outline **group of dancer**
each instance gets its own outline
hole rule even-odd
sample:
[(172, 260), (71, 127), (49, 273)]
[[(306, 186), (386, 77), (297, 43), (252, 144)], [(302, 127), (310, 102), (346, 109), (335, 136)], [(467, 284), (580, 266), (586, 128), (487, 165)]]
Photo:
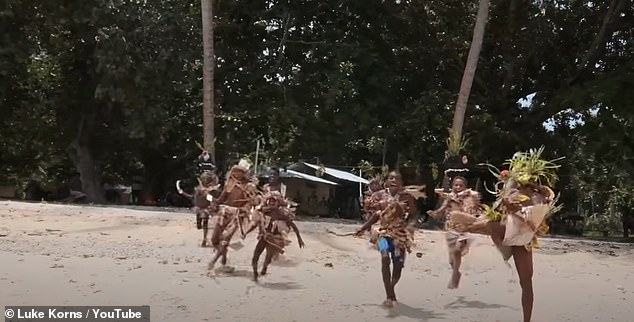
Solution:
[[(203, 162), (199, 162), (203, 167), (193, 194), (187, 194), (178, 186), (179, 193), (191, 199), (194, 205), (193, 209), (196, 215), (197, 229), (204, 231), (201, 246), (206, 247), (211, 246), (215, 253), (209, 265), (210, 272), (219, 259), (224, 271), (232, 270), (227, 265), (227, 255), (230, 244), (235, 234), (239, 231), (241, 239), (245, 239), (250, 233), (257, 230), (257, 243), (252, 256), (253, 278), (257, 282), (259, 275), (265, 275), (272, 260), (284, 253), (284, 248), (291, 243), (287, 236), (290, 230), (294, 230), (299, 247), (303, 248), (304, 244), (299, 231), (294, 222), (297, 204), (285, 198), (285, 186), (279, 181), (279, 170), (273, 168), (273, 174), (267, 184), (260, 188), (257, 181), (250, 173), (250, 164), (244, 159), (229, 169), (225, 183), (220, 190), (219, 180), (212, 163), (208, 162), (206, 169)], [(258, 266), (259, 258), (266, 250), (266, 254), (262, 269), (258, 274)], [(201, 158), (205, 161), (209, 158), (207, 152), (203, 151)], [(212, 232), (209, 240), (207, 235), (210, 228)]]
[[(513, 257), (520, 281), (524, 322), (531, 321), (533, 301), (532, 277), (533, 273), (532, 248), (537, 242), (537, 237), (548, 231), (545, 219), (557, 210), (555, 195), (551, 188), (557, 179), (556, 170), (558, 166), (541, 158), (543, 148), (525, 153), (516, 153), (508, 162), (508, 171), (491, 170), (498, 179), (494, 193), (498, 199), (490, 206), (482, 203), (479, 193), (469, 188), (467, 180), (462, 176), (455, 175), (450, 178), (451, 188), (447, 193), (442, 189), (435, 189), (443, 201), (438, 209), (426, 212), (431, 216), (444, 221), (449, 260), (452, 272), (448, 287), (453, 290), (459, 286), (461, 275), (460, 268), (463, 257), (468, 254), (472, 233), (489, 235), (506, 262)], [(207, 196), (214, 191), (218, 191), (218, 179), (213, 172), (203, 172), (193, 196), (198, 228), (203, 230), (203, 246), (207, 246), (207, 228), (210, 223), (212, 227), (211, 244), (216, 253), (210, 264), (210, 270), (220, 257), (222, 265), (226, 267), (228, 246), (238, 229), (243, 240), (251, 231), (258, 230), (258, 240), (252, 257), (253, 277), (256, 282), (259, 275), (266, 274), (268, 265), (279, 255), (290, 242), (286, 236), (291, 230), (295, 231), (300, 249), (305, 245), (294, 222), (296, 204), (290, 200), (280, 191), (279, 172), (274, 171), (271, 182), (260, 189), (257, 185), (257, 179), (250, 178), (248, 165), (242, 162), (231, 168), (223, 188), (217, 198)], [(366, 223), (353, 234), (361, 237), (365, 232), (370, 231), (370, 242), (375, 245), (381, 256), (382, 278), (386, 295), (385, 306), (392, 307), (397, 301), (395, 287), (400, 280), (406, 257), (415, 246), (414, 235), (419, 216), (416, 199), (424, 195), (424, 186), (404, 186), (401, 176), (397, 171), (392, 171), (383, 179), (371, 180), (363, 204)], [(258, 273), (258, 260), (265, 249), (266, 255), (262, 270)]]
[[(451, 187), (449, 192), (439, 189), (434, 190), (442, 199), (441, 206), (435, 210), (428, 211), (429, 216), (445, 221), (445, 232), (450, 266), (453, 271), (447, 288), (453, 289), (459, 286), (461, 274), (460, 267), (463, 257), (468, 254), (471, 241), (471, 233), (481, 234), (490, 236), (494, 244), (502, 254), (505, 262), (513, 256), (522, 292), (523, 320), (527, 322), (531, 320), (533, 301), (532, 277), (533, 273), (532, 248), (537, 245), (537, 238), (548, 231), (547, 218), (560, 208), (555, 205), (557, 199), (551, 188), (557, 179), (556, 170), (558, 166), (553, 163), (542, 159), (543, 148), (523, 153), (517, 153), (507, 162), (508, 170), (500, 171), (493, 166), (491, 170), (498, 179), (494, 193), (497, 198), (491, 206), (482, 204), (480, 194), (469, 188), (467, 180), (454, 172), (450, 179)], [(355, 234), (361, 235), (376, 223), (380, 224), (371, 233), (370, 241), (375, 244), (381, 255), (382, 274), (386, 295), (385, 305), (391, 308), (396, 302), (395, 287), (401, 277), (405, 259), (405, 254), (410, 253), (414, 242), (414, 230), (413, 226), (417, 219), (416, 205), (398, 173), (394, 171), (389, 173), (383, 186), (379, 180), (371, 180), (368, 193), (364, 199), (364, 209), (367, 213), (367, 221)], [(393, 267), (390, 272), (390, 261)]]

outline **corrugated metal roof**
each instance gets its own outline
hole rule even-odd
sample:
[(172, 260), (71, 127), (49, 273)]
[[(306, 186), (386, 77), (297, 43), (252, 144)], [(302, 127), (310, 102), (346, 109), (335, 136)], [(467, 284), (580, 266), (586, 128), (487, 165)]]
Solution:
[(280, 171), (280, 177), (287, 177), (304, 179), (310, 181), (327, 184), (332, 185), (338, 185), (337, 183), (333, 182), (314, 176), (313, 176), (299, 172), (292, 170), (288, 169), (285, 171)]
[[(369, 181), (363, 178), (348, 172), (343, 171), (326, 167), (325, 168), (325, 173), (339, 179), (358, 183), (368, 184), (370, 182)], [(311, 163), (301, 162), (304, 164), (309, 167), (314, 169), (317, 170), (320, 168), (318, 165), (310, 164)]]

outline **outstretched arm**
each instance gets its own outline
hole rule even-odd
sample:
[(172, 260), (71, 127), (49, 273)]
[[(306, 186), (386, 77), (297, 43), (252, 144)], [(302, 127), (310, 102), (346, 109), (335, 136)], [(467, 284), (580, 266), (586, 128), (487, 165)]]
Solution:
[(213, 201), (211, 206), (214, 208), (222, 204), (227, 200), (229, 193), (225, 190), (223, 190), (218, 198)]
[(179, 194), (189, 199), (193, 202), (194, 197), (193, 196), (193, 195), (187, 193), (182, 190), (181, 191), (180, 189)]
[(431, 210), (427, 212), (430, 215), (436, 219), (438, 219), (442, 218), (446, 211), (449, 205), (449, 198), (450, 197), (446, 196), (442, 203), (441, 207), (436, 210)]
[(376, 211), (368, 221), (358, 230), (357, 230), (356, 234), (359, 235), (368, 230), (369, 230), (372, 225), (379, 221), (380, 217), (380, 211)]
[(289, 220), (288, 216), (284, 213), (285, 209), (281, 209), (276, 207), (266, 207), (266, 206), (262, 208), (261, 212), (272, 219), (270, 220)]
[(301, 247), (302, 249), (305, 245), (302, 239), (298, 228), (294, 222), (290, 221), (289, 220), (288, 224), (293, 230), (295, 232), (300, 249)]

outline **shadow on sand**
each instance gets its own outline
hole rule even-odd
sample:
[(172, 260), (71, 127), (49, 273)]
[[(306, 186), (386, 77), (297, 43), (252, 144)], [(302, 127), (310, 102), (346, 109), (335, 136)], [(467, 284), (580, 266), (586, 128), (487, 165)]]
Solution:
[(302, 289), (303, 287), (299, 284), (295, 282), (290, 281), (288, 282), (263, 282), (261, 281), (256, 284), (264, 288), (275, 290), (293, 290)]
[(279, 255), (278, 259), (272, 261), (270, 265), (272, 266), (281, 267), (296, 267), (300, 265), (302, 261), (297, 260), (293, 260), (289, 258), (284, 257), (284, 255)]
[[(322, 233), (306, 233), (306, 235), (310, 235), (312, 237), (317, 241), (329, 247), (340, 251), (347, 252), (355, 252), (355, 248), (349, 246), (351, 245), (349, 241), (355, 237), (337, 237), (333, 235)], [(348, 238), (348, 241), (345, 240)]]
[(79, 234), (97, 232), (113, 231), (120, 230), (129, 229), (130, 225), (126, 223), (125, 224), (121, 224), (110, 226), (106, 226), (89, 228), (76, 230), (69, 230), (67, 231), (63, 230), (58, 233), (62, 235), (73, 234)]
[(392, 308), (387, 308), (380, 304), (368, 304), (368, 306), (374, 306), (382, 308), (387, 310), (386, 318), (409, 317), (407, 318), (415, 319), (421, 321), (427, 321), (431, 319), (444, 319), (444, 314), (431, 311), (420, 308), (415, 308), (403, 303), (399, 302)]
[[(303, 287), (299, 284), (295, 282), (291, 281), (285, 282), (267, 282), (263, 281), (268, 275), (260, 276), (260, 280), (253, 285), (269, 289), (276, 290), (287, 290), (302, 289)], [(235, 269), (231, 271), (226, 272), (216, 268), (216, 275), (212, 278), (242, 277), (251, 280), (253, 279), (253, 273), (251, 270), (241, 269)]]
[(466, 300), (464, 296), (458, 296), (455, 301), (454, 301), (444, 306), (445, 309), (455, 309), (466, 308), (487, 309), (491, 309), (506, 308), (515, 309), (505, 305), (484, 303), (480, 301), (474, 301)]

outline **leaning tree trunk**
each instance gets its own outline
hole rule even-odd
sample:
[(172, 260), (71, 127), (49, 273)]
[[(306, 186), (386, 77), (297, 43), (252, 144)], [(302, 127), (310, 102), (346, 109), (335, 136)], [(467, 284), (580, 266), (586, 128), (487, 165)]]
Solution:
[(215, 139), (214, 126), (215, 115), (214, 110), (214, 67), (215, 63), (214, 54), (213, 12), (213, 0), (201, 0), (202, 14), (203, 44), (203, 97), (203, 134), (204, 148), (209, 152), (213, 162), (215, 163), (215, 154), (214, 143)]
[(94, 114), (82, 114), (79, 124), (79, 127), (75, 138), (71, 143), (68, 150), (69, 156), (79, 174), (81, 183), (81, 189), (86, 195), (88, 200), (92, 202), (101, 203), (105, 203), (105, 193), (101, 184), (101, 175), (99, 171), (90, 148), (90, 140), (88, 136), (92, 133), (92, 128), (94, 124)]
[(89, 201), (97, 203), (105, 203), (105, 194), (101, 182), (101, 176), (97, 168), (96, 164), (88, 147), (75, 140), (70, 147), (70, 152), (71, 158), (80, 176), (81, 186)]
[(634, 217), (632, 209), (629, 207), (622, 207), (622, 216), (623, 234), (624, 238), (629, 238), (630, 232), (630, 230), (634, 232)]
[(471, 44), (465, 68), (455, 109), (451, 133), (458, 139), (462, 137), (462, 131), (467, 104), (471, 89), (476, 70), (479, 57), (483, 42), (484, 30), (488, 19), (488, 15), (490, 4), (490, 0), (480, 0)]
[[(445, 160), (445, 168), (450, 159), (454, 157), (458, 157), (465, 144), (462, 140), (462, 132), (467, 104), (475, 74), (483, 41), (485, 25), (488, 19), (488, 15), (490, 4), (490, 0), (480, 0), (472, 39), (462, 80), (458, 97), (455, 108), (452, 126), (450, 130)], [(445, 173), (442, 180), (442, 187), (446, 190), (450, 189), (449, 176)]]

